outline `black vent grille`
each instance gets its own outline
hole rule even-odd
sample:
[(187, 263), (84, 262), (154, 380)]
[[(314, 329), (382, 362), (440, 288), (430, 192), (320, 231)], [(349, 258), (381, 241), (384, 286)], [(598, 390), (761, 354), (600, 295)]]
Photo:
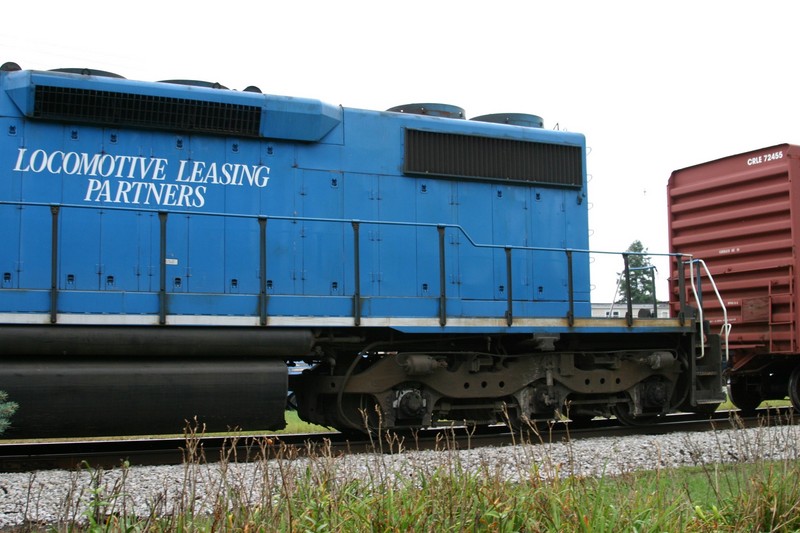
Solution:
[(117, 126), (164, 129), (168, 130), (256, 137), (260, 132), (261, 107), (178, 98), (48, 86), (36, 86), (35, 96), (34, 117), (55, 120)]
[(405, 153), (404, 172), (408, 174), (524, 182), (571, 187), (582, 187), (582, 151), (580, 147), (558, 145), (535, 142), (423, 131), (407, 129), (405, 136)]

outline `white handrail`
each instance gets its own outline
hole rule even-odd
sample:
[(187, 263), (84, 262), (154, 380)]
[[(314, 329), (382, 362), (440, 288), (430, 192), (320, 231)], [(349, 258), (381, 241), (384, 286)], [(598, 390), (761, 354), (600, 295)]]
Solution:
[[(706, 273), (722, 309), (723, 313), (723, 324), (721, 328), (720, 333), (724, 341), (724, 360), (726, 363), (729, 359), (729, 350), (728, 343), (731, 325), (728, 321), (727, 310), (714, 280), (704, 260), (700, 259), (692, 259), (689, 261), (690, 271), (690, 281), (694, 297), (698, 304), (699, 321), (702, 328), (703, 318), (703, 311), (695, 284), (694, 277), (694, 263), (696, 262), (702, 266)], [(699, 360), (705, 356), (704, 347), (705, 343), (701, 342), (701, 354)]]

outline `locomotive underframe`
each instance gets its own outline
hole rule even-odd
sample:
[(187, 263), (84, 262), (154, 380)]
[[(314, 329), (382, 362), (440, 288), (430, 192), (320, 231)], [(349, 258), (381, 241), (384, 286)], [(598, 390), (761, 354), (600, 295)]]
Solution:
[[(720, 403), (720, 367), (719, 341), (708, 344), (704, 379), (698, 365), (697, 334), (684, 327), (661, 333), (623, 332), (448, 334), (403, 333), (387, 328), (334, 328), (323, 330), (280, 328), (109, 328), (58, 326), (11, 326), (0, 329), (6, 341), (0, 351), (2, 373), (10, 396), (21, 405), (8, 436), (100, 435), (177, 432), (195, 417), (211, 432), (229, 429), (257, 430), (282, 427), (288, 390), (292, 391), (301, 419), (345, 431), (431, 427), (456, 424), (485, 425), (504, 422), (517, 427), (538, 421), (567, 418), (577, 421), (612, 415), (629, 424), (648, 422), (675, 409), (692, 410)], [(302, 359), (312, 365), (304, 373), (289, 376), (286, 363)], [(95, 405), (91, 425), (77, 413)], [(704, 401), (697, 392), (707, 391)]]
[(388, 429), (410, 427), (431, 427), (461, 423), (481, 425), (505, 422), (517, 426), (532, 422), (568, 417), (575, 421), (614, 415), (627, 423), (646, 422), (688, 403), (690, 381), (687, 376), (689, 358), (694, 356), (691, 334), (643, 336), (632, 335), (545, 336), (549, 341), (520, 342), (512, 337), (459, 339), (449, 342), (451, 349), (416, 350), (417, 346), (379, 344), (346, 357), (331, 357), (300, 375), (290, 377), (290, 388), (295, 392), (299, 417), (311, 422), (344, 430)]

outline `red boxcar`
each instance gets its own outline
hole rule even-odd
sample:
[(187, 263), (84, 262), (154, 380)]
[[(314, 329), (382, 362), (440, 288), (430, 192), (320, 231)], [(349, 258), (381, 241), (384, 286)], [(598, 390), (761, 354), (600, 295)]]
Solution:
[[(795, 408), (800, 410), (800, 352), (797, 335), (799, 301), (797, 290), (800, 273), (797, 256), (800, 237), (800, 146), (782, 144), (700, 164), (672, 172), (668, 185), (670, 246), (671, 252), (689, 254), (705, 262), (724, 302), (730, 325), (729, 392), (734, 403), (742, 409), (753, 409), (763, 400), (790, 397)], [(717, 301), (707, 276), (703, 274), (699, 279), (705, 316), (713, 327), (723, 325), (723, 308)], [(673, 310), (677, 309), (678, 293), (677, 276), (673, 274), (670, 292)]]

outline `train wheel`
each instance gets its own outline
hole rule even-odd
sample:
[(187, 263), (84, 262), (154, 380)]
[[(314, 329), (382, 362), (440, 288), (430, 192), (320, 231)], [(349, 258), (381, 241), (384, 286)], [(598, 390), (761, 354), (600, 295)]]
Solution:
[[(731, 400), (742, 412), (754, 412), (761, 403), (762, 399), (760, 392), (756, 389), (748, 388), (746, 379), (731, 381), (728, 385), (728, 393)], [(790, 391), (791, 389), (791, 378), (790, 380)]]
[(791, 373), (788, 385), (788, 395), (791, 401), (792, 406), (794, 410), (800, 412), (800, 366), (796, 366)]
[(611, 407), (612, 414), (616, 417), (621, 424), (627, 426), (642, 426), (651, 425), (657, 422), (657, 416), (653, 415), (641, 415), (637, 416), (632, 414), (628, 403), (618, 403)]

